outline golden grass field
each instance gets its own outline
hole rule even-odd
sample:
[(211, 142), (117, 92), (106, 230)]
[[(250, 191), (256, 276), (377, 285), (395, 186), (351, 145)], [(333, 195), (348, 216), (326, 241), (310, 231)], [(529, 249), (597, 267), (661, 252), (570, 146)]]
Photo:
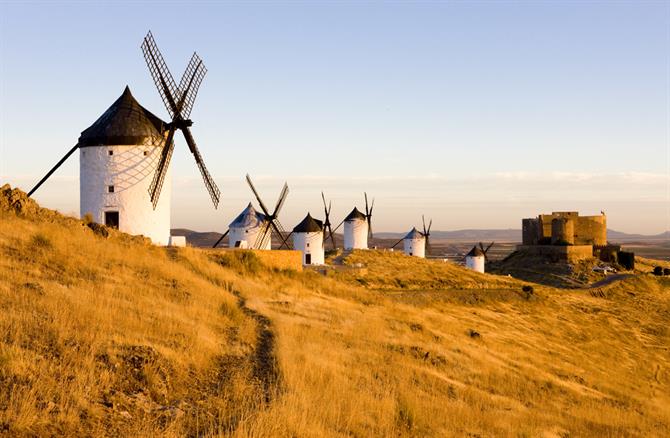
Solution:
[(354, 252), (344, 264), (364, 266), (321, 274), (268, 268), (249, 252), (159, 248), (115, 232), (105, 239), (79, 221), (34, 208), (20, 216), (0, 204), (0, 432), (12, 436), (342, 436), (468, 436), (472, 437), (669, 436), (670, 427), (670, 280), (643, 273), (600, 288), (566, 290), (535, 285), (532, 295), (522, 291), (523, 282), (507, 277), (474, 273), (449, 263), (414, 259), (390, 252)]

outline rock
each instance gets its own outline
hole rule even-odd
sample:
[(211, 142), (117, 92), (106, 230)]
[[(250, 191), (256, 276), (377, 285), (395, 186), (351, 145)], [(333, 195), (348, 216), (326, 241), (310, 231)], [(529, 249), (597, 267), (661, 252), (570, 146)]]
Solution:
[(480, 333), (472, 329), (469, 329), (468, 331), (468, 335), (472, 338), (476, 339), (481, 337)]

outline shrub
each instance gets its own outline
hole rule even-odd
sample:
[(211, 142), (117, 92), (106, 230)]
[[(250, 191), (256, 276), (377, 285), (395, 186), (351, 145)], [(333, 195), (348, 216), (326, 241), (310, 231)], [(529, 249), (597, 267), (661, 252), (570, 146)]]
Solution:
[(662, 267), (660, 266), (656, 266), (655, 268), (654, 266), (653, 274), (657, 276), (662, 276), (664, 272)]
[(32, 236), (31, 243), (34, 247), (42, 249), (49, 249), (53, 246), (50, 239), (42, 233), (38, 233)]

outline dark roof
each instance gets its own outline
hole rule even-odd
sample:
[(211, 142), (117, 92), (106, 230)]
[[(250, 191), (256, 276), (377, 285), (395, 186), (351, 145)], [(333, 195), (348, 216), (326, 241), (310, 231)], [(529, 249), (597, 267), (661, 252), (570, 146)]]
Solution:
[(414, 227), (404, 238), (405, 239), (421, 239), (426, 237)]
[(234, 227), (239, 228), (247, 228), (251, 229), (256, 227), (267, 221), (267, 217), (262, 213), (256, 211), (250, 202), (248, 205), (229, 225), (230, 228)]
[(323, 225), (322, 221), (312, 218), (309, 212), (306, 217), (296, 226), (294, 227), (293, 232), (300, 233), (319, 232), (323, 230)]
[(143, 145), (148, 140), (157, 146), (162, 146), (164, 141), (163, 134), (166, 129), (166, 123), (140, 105), (132, 95), (127, 85), (122, 95), (88, 128), (81, 133), (78, 143), (80, 147), (108, 145)]
[(466, 257), (474, 257), (485, 256), (485, 254), (479, 247), (475, 245), (472, 250), (468, 253), (467, 252)]
[(366, 216), (362, 213), (355, 207), (351, 212), (344, 220), (345, 221), (351, 221), (359, 219), (362, 220), (366, 220)]

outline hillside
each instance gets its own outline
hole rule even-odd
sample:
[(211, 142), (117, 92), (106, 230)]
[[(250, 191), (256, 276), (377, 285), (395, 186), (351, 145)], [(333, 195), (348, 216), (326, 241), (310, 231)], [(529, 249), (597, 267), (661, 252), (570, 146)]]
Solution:
[(268, 269), (250, 253), (184, 248), (155, 248), (144, 241), (39, 208), (20, 193), (3, 186), (0, 197), (0, 430), (11, 436), (46, 435), (147, 436), (586, 436), (667, 436), (670, 432), (670, 279), (641, 274), (599, 288), (562, 290), (535, 284), (532, 292), (521, 290), (527, 283), (508, 277), (474, 273), (445, 262), (413, 259), (391, 252), (355, 252), (342, 260), (342, 268), (325, 274)]

